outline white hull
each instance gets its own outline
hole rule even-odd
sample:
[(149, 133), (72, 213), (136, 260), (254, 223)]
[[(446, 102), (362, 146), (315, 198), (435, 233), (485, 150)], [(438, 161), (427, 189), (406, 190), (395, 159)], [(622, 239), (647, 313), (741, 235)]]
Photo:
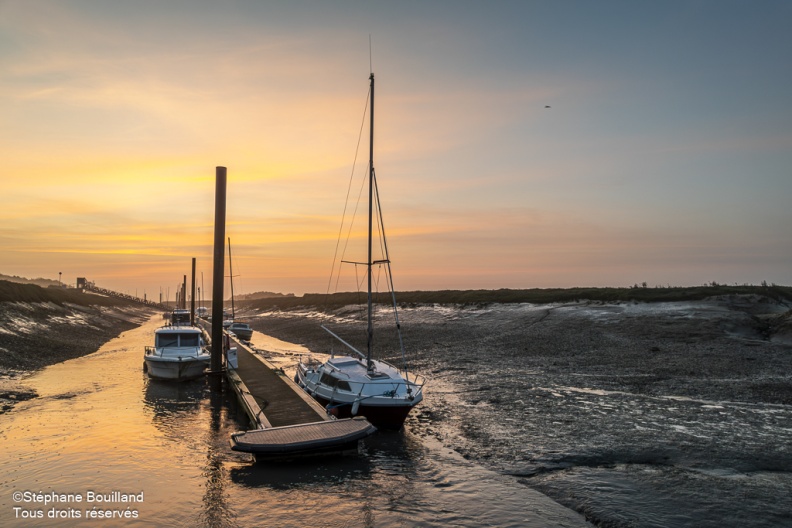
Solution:
[(363, 361), (350, 357), (333, 358), (321, 365), (299, 362), (295, 381), (310, 395), (322, 404), (330, 407), (338, 417), (364, 416), (378, 428), (400, 429), (410, 410), (423, 400), (422, 388), (425, 381), (419, 375), (407, 380), (398, 369), (382, 361), (374, 361), (378, 375), (371, 377)]
[(155, 379), (179, 381), (194, 379), (203, 376), (205, 369), (209, 367), (210, 359), (209, 355), (190, 358), (165, 358), (153, 356), (146, 357), (145, 361), (147, 372), (150, 378)]
[(180, 381), (201, 377), (209, 365), (211, 356), (204, 348), (203, 330), (193, 326), (171, 325), (155, 330), (155, 346), (145, 346), (144, 367), (150, 378), (156, 379)]

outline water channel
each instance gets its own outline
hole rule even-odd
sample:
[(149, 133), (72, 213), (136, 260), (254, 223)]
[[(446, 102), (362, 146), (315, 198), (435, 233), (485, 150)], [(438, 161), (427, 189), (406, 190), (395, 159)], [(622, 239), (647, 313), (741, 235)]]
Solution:
[[(447, 526), (554, 527), (587, 525), (582, 517), (519, 483), (516, 478), (493, 472), (465, 459), (435, 440), (417, 437), (408, 427), (398, 433), (378, 433), (364, 442), (358, 456), (328, 457), (289, 464), (255, 464), (250, 456), (229, 450), (229, 434), (246, 426), (229, 394), (212, 394), (205, 379), (181, 384), (150, 381), (142, 371), (142, 354), (162, 320), (156, 316), (142, 326), (122, 334), (91, 355), (48, 367), (25, 380), (40, 396), (19, 404), (10, 412), (0, 416), (0, 489), (0, 526), (203, 526), (212, 527), (257, 526), (378, 527)], [(261, 348), (278, 347), (281, 352), (300, 353), (300, 347), (269, 340), (257, 333), (253, 339)]]

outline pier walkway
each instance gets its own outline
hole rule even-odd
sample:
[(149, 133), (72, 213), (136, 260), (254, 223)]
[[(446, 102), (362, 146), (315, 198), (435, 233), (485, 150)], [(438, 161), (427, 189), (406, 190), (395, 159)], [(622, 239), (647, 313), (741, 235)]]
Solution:
[[(231, 382), (242, 390), (248, 402), (255, 403), (258, 410), (254, 408), (252, 412), (257, 415), (256, 420), (264, 427), (277, 427), (310, 423), (329, 419), (323, 407), (312, 399), (281, 371), (259, 356), (244, 344), (234, 341), (232, 346), (237, 346), (238, 368), (229, 370)], [(264, 418), (269, 425), (261, 423)]]
[[(231, 434), (231, 449), (254, 454), (256, 460), (287, 459), (327, 453), (356, 451), (360, 440), (377, 431), (364, 417), (337, 420), (283, 372), (257, 353), (246, 344), (224, 330), (224, 335), (231, 339), (225, 371), (226, 377), (249, 419), (252, 430)], [(201, 320), (200, 324), (206, 328), (209, 324)]]

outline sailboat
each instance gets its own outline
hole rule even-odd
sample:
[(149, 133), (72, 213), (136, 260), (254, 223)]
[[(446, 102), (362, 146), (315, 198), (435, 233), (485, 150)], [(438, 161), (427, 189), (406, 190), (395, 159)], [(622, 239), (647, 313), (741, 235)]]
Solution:
[(229, 236), (228, 238), (228, 246), (229, 268), (229, 273), (231, 293), (231, 312), (228, 312), (225, 308), (223, 311), (223, 327), (227, 329), (234, 323), (235, 319), (234, 293), (233, 278), (234, 278), (233, 271), (231, 253), (231, 241)]
[(231, 253), (231, 240), (229, 236), (228, 240), (229, 272), (231, 291), (231, 312), (229, 317), (224, 316), (223, 325), (225, 329), (234, 334), (240, 339), (244, 341), (248, 341), (252, 338), (253, 330), (247, 323), (236, 321), (235, 303), (233, 279), (234, 278)]
[(406, 359), (403, 368), (398, 368), (384, 361), (372, 358), (373, 332), (372, 267), (376, 265), (386, 265), (389, 286), (392, 296), (395, 321), (403, 358), (404, 353), (396, 303), (390, 271), (390, 261), (387, 255), (387, 244), (384, 242), (385, 259), (374, 261), (372, 254), (374, 203), (376, 198), (379, 225), (382, 224), (373, 162), (374, 116), (374, 73), (370, 77), (370, 134), (368, 176), (368, 255), (366, 265), (368, 280), (367, 315), (367, 351), (363, 353), (323, 325), (322, 328), (356, 354), (338, 357), (333, 355), (323, 363), (307, 358), (300, 358), (294, 379), (304, 390), (338, 417), (364, 416), (379, 429), (400, 429), (411, 410), (422, 401), (425, 379), (407, 371)]

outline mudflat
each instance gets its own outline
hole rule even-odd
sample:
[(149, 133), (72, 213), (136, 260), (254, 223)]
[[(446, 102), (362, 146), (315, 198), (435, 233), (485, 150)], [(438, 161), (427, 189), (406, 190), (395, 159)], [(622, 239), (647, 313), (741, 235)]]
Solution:
[(58, 304), (51, 302), (0, 302), (0, 413), (10, 410), (15, 402), (35, 397), (36, 393), (24, 385), (24, 378), (31, 372), (49, 365), (91, 353), (97, 350), (101, 345), (125, 331), (137, 327), (154, 312), (149, 308), (133, 306), (84, 306), (73, 304)]
[[(414, 370), (430, 376), (461, 370), (480, 361), (510, 363), (514, 369), (540, 371), (549, 376), (575, 376), (584, 372), (591, 387), (605, 390), (626, 389), (650, 395), (668, 394), (713, 399), (736, 399), (769, 403), (792, 404), (792, 379), (787, 369), (792, 355), (792, 307), (783, 302), (756, 295), (735, 295), (696, 301), (643, 303), (631, 302), (588, 302), (537, 304), (410, 305), (399, 311), (410, 364)], [(359, 350), (365, 350), (365, 325), (360, 308), (348, 306), (323, 312), (308, 307), (247, 313), (251, 325), (258, 331), (305, 346), (317, 352), (349, 353), (320, 328), (321, 323), (333, 325)], [(374, 336), (379, 356), (397, 362), (400, 355), (393, 331), (383, 322), (391, 308), (380, 306), (377, 311)]]
[[(792, 474), (792, 315), (788, 302), (757, 295), (723, 295), (701, 300), (665, 302), (581, 302), (542, 304), (407, 305), (400, 312), (410, 368), (428, 378), (424, 400), (407, 419), (411, 434), (434, 439), (470, 460), (507, 475), (573, 509), (598, 526), (787, 526), (792, 503), (788, 492)], [(349, 353), (319, 327), (324, 323), (359, 349), (365, 350), (365, 326), (360, 308), (349, 306), (321, 312), (310, 307), (250, 312), (248, 319), (255, 330), (305, 346), (313, 352)], [(383, 324), (389, 310), (383, 306), (376, 311), (375, 344), (378, 356), (400, 364), (393, 329)]]

